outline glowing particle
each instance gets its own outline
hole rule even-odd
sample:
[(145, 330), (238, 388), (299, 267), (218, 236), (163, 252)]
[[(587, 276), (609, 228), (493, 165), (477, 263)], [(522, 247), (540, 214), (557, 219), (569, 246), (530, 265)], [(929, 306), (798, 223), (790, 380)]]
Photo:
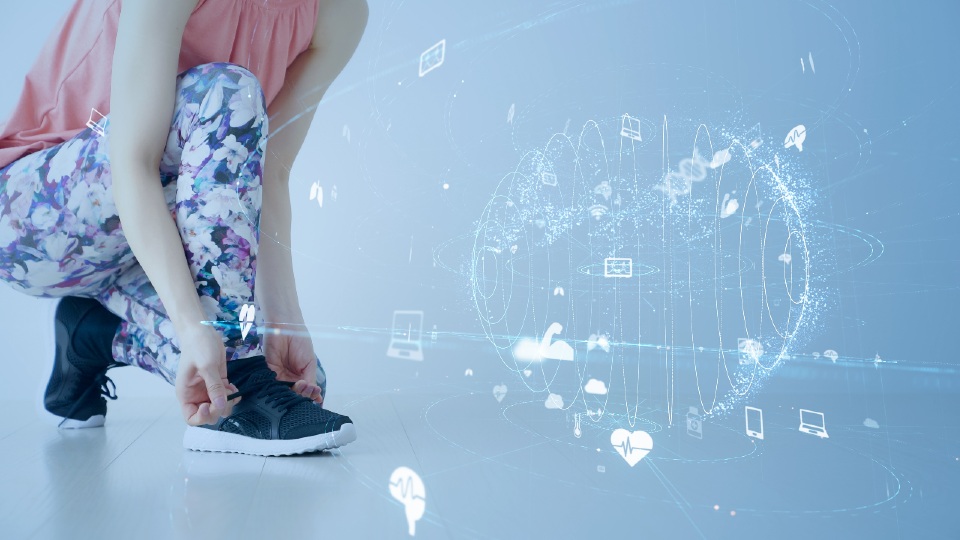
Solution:
[(443, 183), (442, 187), (444, 190), (448, 190), (449, 188), (449, 183)]
[(714, 505), (713, 508), (715, 511), (718, 511), (720, 507), (718, 506), (720, 505)]

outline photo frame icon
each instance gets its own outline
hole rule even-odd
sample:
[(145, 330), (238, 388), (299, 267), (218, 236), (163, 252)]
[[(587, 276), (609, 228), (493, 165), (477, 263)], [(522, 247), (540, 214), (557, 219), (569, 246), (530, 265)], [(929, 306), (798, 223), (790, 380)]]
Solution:
[(606, 258), (604, 261), (604, 277), (609, 278), (632, 278), (632, 258)]
[(622, 118), (622, 123), (621, 136), (640, 142), (642, 142), (642, 137), (640, 131), (640, 120), (631, 116), (628, 114), (624, 114)]
[(428, 73), (443, 64), (445, 57), (445, 39), (443, 39), (423, 52), (420, 57), (419, 68), (419, 76), (423, 77)]

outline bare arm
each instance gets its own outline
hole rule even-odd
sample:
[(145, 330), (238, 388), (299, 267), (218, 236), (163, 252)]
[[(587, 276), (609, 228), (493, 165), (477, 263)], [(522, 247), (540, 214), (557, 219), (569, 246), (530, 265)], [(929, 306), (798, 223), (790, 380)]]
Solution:
[(226, 410), (226, 359), (222, 339), (216, 331), (199, 323), (205, 318), (179, 232), (166, 206), (159, 177), (159, 164), (166, 142), (174, 109), (178, 60), (183, 32), (188, 19), (198, 0), (125, 0), (122, 7), (112, 69), (109, 143), (114, 197), (125, 236), (134, 254), (156, 290), (174, 326), (182, 349), (177, 379), (177, 394), (187, 421), (194, 424), (209, 423)]
[(268, 321), (302, 322), (302, 315), (297, 297), (291, 258), (291, 213), (289, 183), (289, 169), (301, 148), (314, 115), (315, 108), (330, 85), (351, 58), (359, 42), (367, 21), (368, 7), (365, 0), (325, 0), (321, 6), (311, 47), (299, 56), (288, 70), (283, 88), (268, 109), (271, 129), (279, 128), (299, 114), (305, 113), (271, 137), (268, 142), (264, 179), (263, 205), (261, 217), (261, 241), (257, 269), (257, 300)]

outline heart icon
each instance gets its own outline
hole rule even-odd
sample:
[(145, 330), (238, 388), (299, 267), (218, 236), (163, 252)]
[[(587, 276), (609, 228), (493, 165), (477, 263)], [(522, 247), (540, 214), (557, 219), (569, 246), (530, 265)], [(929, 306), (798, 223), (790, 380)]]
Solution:
[(493, 394), (498, 402), (502, 402), (504, 397), (507, 392), (507, 387), (502, 384), (493, 387)]
[(530, 377), (532, 373), (532, 370), (528, 369), (523, 370), (524, 377)]
[(643, 431), (637, 431), (631, 432), (622, 428), (618, 428), (612, 432), (610, 441), (612, 445), (628, 464), (632, 467), (642, 460), (653, 448), (653, 441), (650, 435)]

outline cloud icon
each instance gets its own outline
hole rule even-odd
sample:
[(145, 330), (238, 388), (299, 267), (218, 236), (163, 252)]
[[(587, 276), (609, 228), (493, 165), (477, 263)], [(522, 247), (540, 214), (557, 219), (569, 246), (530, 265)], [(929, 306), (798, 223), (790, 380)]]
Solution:
[(563, 398), (560, 395), (551, 393), (548, 396), (544, 404), (547, 409), (562, 409), (564, 406)]
[(584, 391), (589, 394), (599, 395), (603, 395), (607, 394), (608, 390), (604, 382), (600, 380), (591, 378), (584, 387)]
[(879, 429), (879, 425), (878, 422), (870, 418), (866, 418), (863, 423), (864, 426), (870, 428), (875, 429)]

